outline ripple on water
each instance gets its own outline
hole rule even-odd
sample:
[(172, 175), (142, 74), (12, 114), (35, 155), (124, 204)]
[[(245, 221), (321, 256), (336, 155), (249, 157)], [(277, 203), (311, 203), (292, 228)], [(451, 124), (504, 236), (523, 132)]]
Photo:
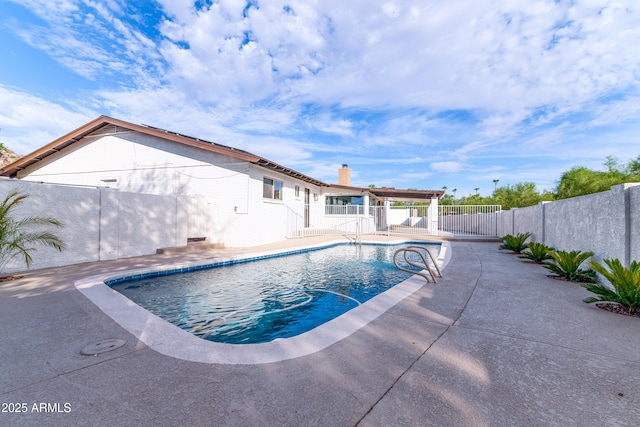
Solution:
[(217, 342), (234, 343), (258, 343), (294, 336), (312, 329), (340, 315), (408, 278), (410, 274), (396, 269), (393, 263), (393, 253), (403, 245), (384, 246), (372, 245), (340, 245), (320, 250), (221, 267), (118, 283), (111, 287), (158, 316), (202, 338)]

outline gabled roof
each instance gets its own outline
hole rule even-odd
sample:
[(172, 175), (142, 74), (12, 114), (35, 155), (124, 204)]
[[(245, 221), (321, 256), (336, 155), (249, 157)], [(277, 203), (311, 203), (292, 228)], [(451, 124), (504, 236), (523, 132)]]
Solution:
[(86, 136), (106, 126), (111, 125), (158, 137), (186, 145), (244, 160), (256, 165), (279, 172), (318, 186), (328, 187), (328, 184), (310, 177), (294, 170), (280, 165), (269, 160), (245, 151), (197, 138), (147, 125), (138, 125), (103, 115), (75, 130), (59, 138), (37, 150), (0, 169), (0, 176), (15, 177), (18, 172), (41, 161), (45, 158), (77, 143)]
[(0, 176), (15, 178), (18, 172), (41, 161), (47, 157), (57, 153), (77, 143), (87, 136), (106, 126), (114, 126), (161, 138), (189, 146), (233, 157), (295, 178), (308, 183), (322, 187), (328, 187), (338, 190), (364, 192), (368, 192), (376, 196), (397, 200), (428, 200), (435, 197), (440, 198), (445, 192), (440, 190), (397, 190), (393, 188), (363, 188), (328, 184), (286, 167), (246, 151), (182, 134), (147, 125), (138, 125), (103, 115), (35, 151), (0, 169)]

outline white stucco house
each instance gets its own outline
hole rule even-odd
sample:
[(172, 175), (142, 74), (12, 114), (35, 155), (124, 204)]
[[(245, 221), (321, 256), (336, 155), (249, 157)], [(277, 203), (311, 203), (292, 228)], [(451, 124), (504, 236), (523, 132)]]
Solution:
[[(185, 197), (189, 221), (188, 240), (200, 239), (229, 246), (250, 246), (313, 234), (388, 232), (395, 225), (402, 227), (419, 227), (427, 233), (437, 234), (437, 205), (443, 191), (351, 187), (349, 183), (346, 164), (339, 172), (342, 178), (340, 184), (329, 184), (248, 152), (193, 137), (145, 125), (139, 125), (105, 116), (101, 116), (39, 149), (0, 169), (0, 176), (23, 180), (68, 185), (106, 187), (122, 192)], [(391, 212), (390, 203), (399, 200), (421, 202), (422, 211), (405, 209), (403, 214)]]

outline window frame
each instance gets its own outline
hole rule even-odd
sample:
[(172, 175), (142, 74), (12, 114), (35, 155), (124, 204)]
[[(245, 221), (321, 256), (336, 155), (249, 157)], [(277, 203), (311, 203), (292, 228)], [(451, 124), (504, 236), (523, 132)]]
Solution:
[[(284, 182), (280, 180), (267, 176), (263, 176), (263, 200), (267, 201), (282, 202), (283, 200), (284, 186)], [(267, 189), (269, 189), (269, 194), (267, 194)], [(266, 182), (270, 180), (270, 183)]]

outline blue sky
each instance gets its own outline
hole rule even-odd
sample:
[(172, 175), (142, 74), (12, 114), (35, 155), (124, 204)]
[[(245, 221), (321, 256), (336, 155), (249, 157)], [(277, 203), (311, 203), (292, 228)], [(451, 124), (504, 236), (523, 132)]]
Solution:
[(602, 170), (605, 157), (612, 154), (625, 162), (640, 155), (640, 3), (625, 1), (501, 0), (411, 1), (339, 0), (248, 1), (0, 0), (0, 45), (4, 54), (0, 70), (0, 141), (19, 154), (27, 154), (102, 114), (171, 130), (241, 148), (327, 182), (337, 182), (337, 170), (344, 162), (351, 167), (352, 185), (425, 189), (456, 188), (458, 197), (474, 193), (490, 195), (498, 178), (499, 185), (534, 182), (540, 190), (553, 188), (560, 174), (576, 164)]

